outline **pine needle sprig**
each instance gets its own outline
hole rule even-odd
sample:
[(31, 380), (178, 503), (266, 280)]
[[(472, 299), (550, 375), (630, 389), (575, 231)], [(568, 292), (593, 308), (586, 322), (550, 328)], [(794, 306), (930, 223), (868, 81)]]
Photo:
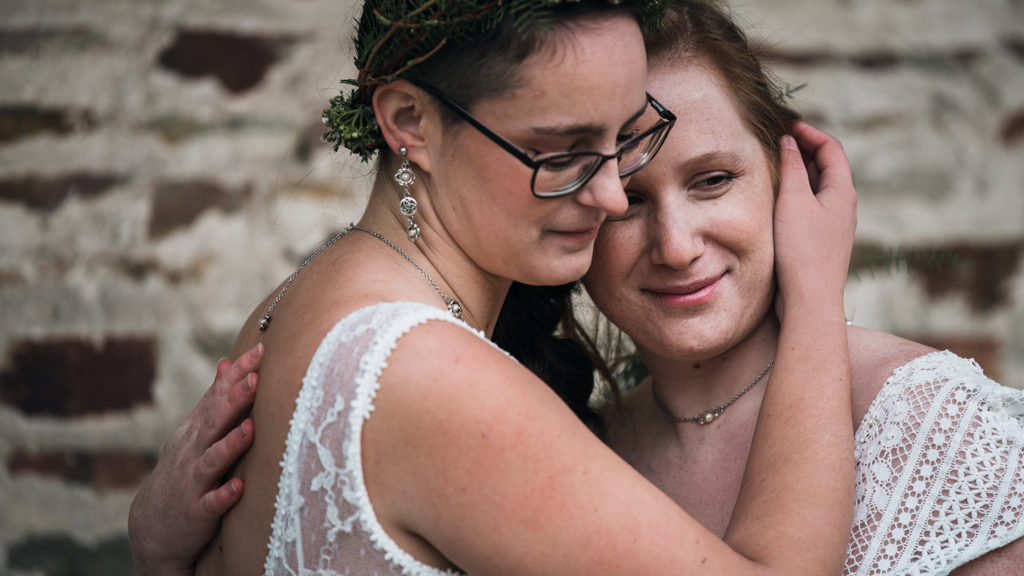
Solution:
[(913, 273), (918, 272), (933, 273), (947, 271), (968, 263), (957, 251), (950, 249), (922, 247), (900, 247), (896, 246), (884, 247), (873, 245), (860, 245), (855, 248), (850, 265), (850, 277), (860, 278), (862, 274), (868, 274), (873, 277), (878, 273), (891, 274), (901, 272)]

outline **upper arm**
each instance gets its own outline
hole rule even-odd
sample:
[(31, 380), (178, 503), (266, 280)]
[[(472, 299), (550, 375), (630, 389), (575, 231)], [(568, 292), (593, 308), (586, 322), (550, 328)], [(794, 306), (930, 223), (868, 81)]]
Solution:
[(1014, 541), (1001, 548), (992, 551), (952, 571), (949, 576), (1000, 576), (1017, 573), (1024, 567), (1024, 537)]
[(376, 511), (393, 525), (423, 538), (459, 567), (473, 574), (627, 574), (664, 573), (665, 566), (715, 573), (752, 573), (757, 567), (713, 536), (591, 434), (552, 391), (528, 371), (462, 328), (439, 321), (407, 333), (391, 356), (375, 401), (374, 415), (363, 428), (363, 455), (367, 486)]
[[(947, 352), (924, 358), (899, 370), (885, 389), (858, 433), (858, 511), (854, 526), (856, 550), (873, 550), (874, 556), (856, 560), (862, 564), (915, 565), (949, 569), (1003, 538), (1020, 536), (1024, 511), (1020, 504), (1024, 491), (1019, 479), (1024, 472), (1021, 456), (1024, 452), (1017, 416), (999, 410), (998, 384), (987, 380), (976, 366)], [(1024, 546), (1019, 539), (1000, 549), (994, 550), (961, 567), (955, 574), (1010, 574), (1024, 563)], [(914, 557), (905, 557), (906, 550), (916, 551)]]

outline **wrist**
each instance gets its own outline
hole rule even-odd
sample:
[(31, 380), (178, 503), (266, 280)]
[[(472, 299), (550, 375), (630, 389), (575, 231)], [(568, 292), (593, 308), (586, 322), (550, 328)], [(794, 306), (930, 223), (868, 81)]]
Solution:
[(819, 285), (799, 288), (781, 289), (780, 293), (787, 312), (792, 311), (804, 315), (829, 317), (837, 313), (840, 317), (844, 316), (844, 287), (833, 287)]

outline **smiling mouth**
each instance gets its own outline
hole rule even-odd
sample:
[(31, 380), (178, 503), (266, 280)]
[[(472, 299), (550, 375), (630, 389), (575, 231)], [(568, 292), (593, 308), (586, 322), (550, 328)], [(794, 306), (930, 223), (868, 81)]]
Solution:
[(670, 305), (681, 306), (692, 306), (706, 303), (711, 300), (724, 274), (716, 277), (703, 279), (698, 281), (680, 285), (652, 288), (644, 288), (642, 291), (661, 300)]

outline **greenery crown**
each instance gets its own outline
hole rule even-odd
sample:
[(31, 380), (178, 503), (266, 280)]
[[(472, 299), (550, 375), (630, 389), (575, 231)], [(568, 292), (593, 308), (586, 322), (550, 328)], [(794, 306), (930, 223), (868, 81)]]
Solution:
[[(323, 111), (323, 122), (327, 129), (321, 140), (331, 145), (335, 151), (344, 146), (367, 162), (384, 143), (372, 106), (372, 95), (377, 86), (408, 75), (410, 71), (446, 46), (456, 46), (484, 38), (493, 33), (506, 17), (512, 17), (516, 32), (525, 36), (536, 30), (543, 30), (551, 20), (554, 8), (560, 4), (579, 0), (370, 0), (364, 4), (363, 13), (358, 24), (355, 42), (357, 77), (340, 81), (344, 87), (341, 93), (330, 99), (328, 108)], [(612, 4), (633, 5), (638, 6), (642, 25), (646, 30), (655, 27), (664, 13), (663, 0), (607, 0)]]

